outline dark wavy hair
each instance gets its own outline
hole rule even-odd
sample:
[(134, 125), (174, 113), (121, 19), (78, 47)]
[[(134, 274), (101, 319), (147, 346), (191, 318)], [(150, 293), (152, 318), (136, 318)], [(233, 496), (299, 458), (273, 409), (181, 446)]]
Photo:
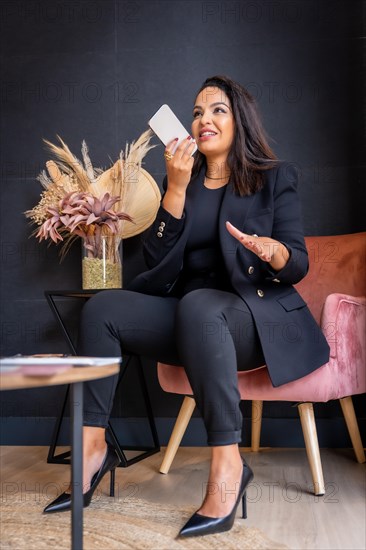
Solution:
[[(216, 87), (224, 92), (230, 101), (235, 123), (235, 136), (227, 160), (231, 173), (231, 179), (235, 192), (242, 196), (253, 194), (261, 189), (264, 183), (263, 172), (275, 166), (277, 158), (268, 143), (266, 134), (261, 121), (254, 98), (244, 87), (225, 76), (214, 76), (206, 79), (198, 91), (197, 95), (207, 87)], [(206, 157), (198, 151), (196, 152), (192, 175), (196, 175), (206, 163)]]

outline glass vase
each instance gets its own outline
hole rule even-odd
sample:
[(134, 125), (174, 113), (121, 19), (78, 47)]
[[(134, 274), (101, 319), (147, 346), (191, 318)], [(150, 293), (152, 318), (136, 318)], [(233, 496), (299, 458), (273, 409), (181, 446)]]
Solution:
[(93, 235), (82, 239), (82, 289), (101, 289), (122, 288), (123, 279), (122, 278), (122, 241), (120, 237), (114, 236), (97, 236)]

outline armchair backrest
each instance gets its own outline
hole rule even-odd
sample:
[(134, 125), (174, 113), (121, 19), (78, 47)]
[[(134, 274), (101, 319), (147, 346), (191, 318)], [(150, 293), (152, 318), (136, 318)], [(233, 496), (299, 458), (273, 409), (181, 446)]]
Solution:
[(307, 303), (316, 320), (320, 322), (321, 313), (326, 297), (333, 293), (341, 293), (350, 295), (355, 297), (366, 296), (366, 232), (332, 236), (310, 236), (305, 238), (309, 256), (309, 271), (305, 278), (296, 285), (297, 289)]

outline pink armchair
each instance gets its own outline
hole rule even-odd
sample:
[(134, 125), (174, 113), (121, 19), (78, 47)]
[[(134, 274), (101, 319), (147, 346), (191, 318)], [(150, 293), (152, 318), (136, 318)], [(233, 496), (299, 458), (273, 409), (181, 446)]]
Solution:
[[(259, 451), (263, 401), (284, 401), (299, 402), (298, 408), (316, 496), (324, 494), (325, 488), (312, 403), (339, 399), (358, 463), (366, 462), (351, 395), (366, 393), (366, 346), (365, 342), (366, 316), (366, 232), (346, 235), (313, 237), (306, 237), (310, 263), (309, 273), (296, 287), (307, 302), (310, 309), (322, 328), (330, 346), (330, 357), (329, 362), (307, 376), (290, 383), (274, 388), (271, 383), (266, 366), (252, 371), (238, 372), (238, 380), (241, 399), (252, 400), (252, 451)], [(195, 407), (191, 388), (183, 368), (164, 364), (158, 362), (158, 378), (163, 391), (185, 395), (160, 468), (160, 473), (168, 473), (173, 460)]]

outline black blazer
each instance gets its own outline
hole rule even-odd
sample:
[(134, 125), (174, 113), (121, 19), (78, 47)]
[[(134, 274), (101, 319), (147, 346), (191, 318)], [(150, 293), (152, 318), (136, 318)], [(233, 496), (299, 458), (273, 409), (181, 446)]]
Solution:
[[(279, 162), (277, 166), (265, 172), (265, 184), (262, 190), (250, 196), (241, 197), (233, 193), (232, 184), (227, 185), (219, 216), (219, 231), (221, 251), (232, 286), (247, 304), (252, 313), (258, 332), (272, 384), (278, 386), (306, 375), (327, 362), (329, 358), (329, 347), (324, 336), (304, 301), (293, 286), (305, 276), (308, 270), (308, 257), (303, 235), (300, 204), (297, 192), (297, 172), (291, 164)], [(185, 245), (190, 231), (191, 212), (203, 189), (204, 173), (203, 169), (188, 185), (184, 213), (182, 219), (176, 219), (160, 206), (154, 222), (147, 233), (144, 245), (144, 254), (149, 270), (138, 275), (129, 285), (128, 289), (155, 295), (168, 296), (182, 269)], [(280, 272), (274, 272), (269, 265), (245, 248), (229, 234), (225, 226), (226, 219), (244, 233), (269, 236), (285, 244), (290, 253), (289, 262)], [(162, 187), (166, 188), (166, 178)]]

